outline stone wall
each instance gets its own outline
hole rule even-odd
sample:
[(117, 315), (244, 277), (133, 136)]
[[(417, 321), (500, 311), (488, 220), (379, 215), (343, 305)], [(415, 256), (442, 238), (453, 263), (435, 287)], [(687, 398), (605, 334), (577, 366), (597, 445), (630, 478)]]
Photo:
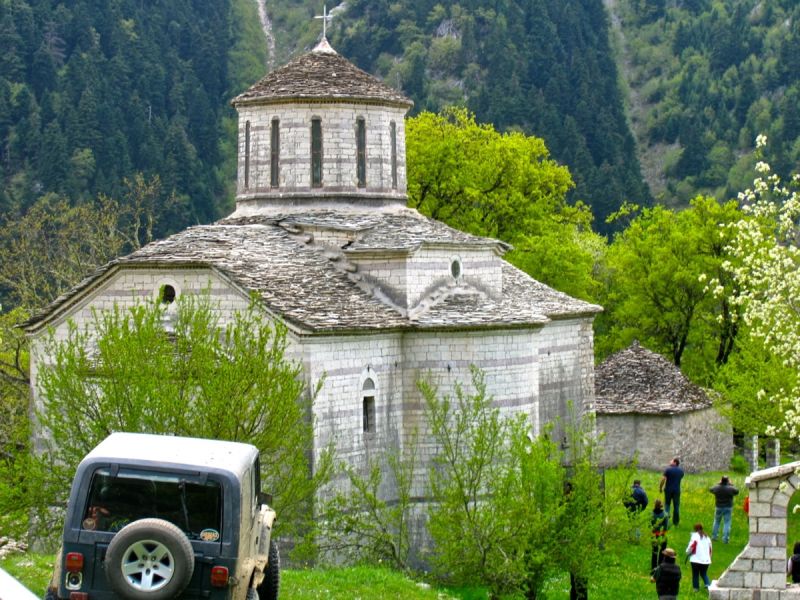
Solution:
[(676, 414), (597, 414), (597, 433), (603, 436), (603, 464), (608, 467), (629, 463), (635, 455), (639, 469), (662, 470), (673, 456), (680, 457), (682, 467), (688, 472), (699, 472), (728, 469), (733, 451), (733, 439), (729, 424), (712, 407)]
[(749, 529), (750, 537), (747, 545), (729, 567), (709, 589), (709, 597), (713, 600), (800, 600), (800, 585), (787, 585), (786, 563), (787, 559), (787, 517), (790, 499), (800, 487), (800, 461), (752, 473), (746, 480), (750, 498)]

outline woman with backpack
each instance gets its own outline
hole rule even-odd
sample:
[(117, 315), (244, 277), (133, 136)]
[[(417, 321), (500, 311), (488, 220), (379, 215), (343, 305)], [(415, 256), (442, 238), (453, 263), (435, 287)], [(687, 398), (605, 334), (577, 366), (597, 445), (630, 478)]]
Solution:
[(653, 510), (651, 517), (651, 566), (650, 571), (652, 575), (657, 567), (663, 559), (663, 552), (667, 546), (667, 533), (669, 526), (669, 516), (664, 510), (661, 499), (655, 499)]

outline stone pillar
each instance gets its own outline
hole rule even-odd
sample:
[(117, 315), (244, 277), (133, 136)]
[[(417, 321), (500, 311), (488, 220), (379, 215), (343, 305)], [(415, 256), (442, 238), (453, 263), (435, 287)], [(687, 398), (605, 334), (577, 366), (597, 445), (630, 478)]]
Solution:
[(751, 446), (748, 458), (750, 464), (750, 468), (751, 472), (759, 471), (759, 440), (758, 435), (753, 435), (751, 439)]
[(729, 567), (709, 589), (709, 597), (714, 600), (800, 600), (800, 588), (794, 586), (786, 587), (786, 549), (787, 511), (790, 498), (800, 486), (800, 478), (796, 472), (800, 467), (800, 461), (755, 472), (747, 478), (746, 485), (750, 490), (749, 542)]

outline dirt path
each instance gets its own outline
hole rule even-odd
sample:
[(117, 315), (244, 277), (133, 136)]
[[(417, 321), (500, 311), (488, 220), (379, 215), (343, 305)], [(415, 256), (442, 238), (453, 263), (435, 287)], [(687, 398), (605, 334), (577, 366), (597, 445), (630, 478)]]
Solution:
[(273, 34), (271, 21), (269, 17), (266, 4), (266, 0), (255, 0), (257, 5), (259, 17), (266, 40), (267, 62), (268, 71), (272, 71), (274, 68), (275, 52), (275, 39)]

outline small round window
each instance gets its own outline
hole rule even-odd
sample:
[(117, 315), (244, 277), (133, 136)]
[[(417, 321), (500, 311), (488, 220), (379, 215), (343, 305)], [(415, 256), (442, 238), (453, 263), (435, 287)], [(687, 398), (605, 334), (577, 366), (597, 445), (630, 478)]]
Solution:
[(170, 304), (174, 302), (176, 298), (176, 290), (172, 285), (166, 284), (161, 287), (160, 292), (160, 301), (164, 304)]
[(454, 279), (459, 279), (462, 273), (462, 267), (461, 262), (458, 258), (451, 261), (450, 270), (451, 274)]

